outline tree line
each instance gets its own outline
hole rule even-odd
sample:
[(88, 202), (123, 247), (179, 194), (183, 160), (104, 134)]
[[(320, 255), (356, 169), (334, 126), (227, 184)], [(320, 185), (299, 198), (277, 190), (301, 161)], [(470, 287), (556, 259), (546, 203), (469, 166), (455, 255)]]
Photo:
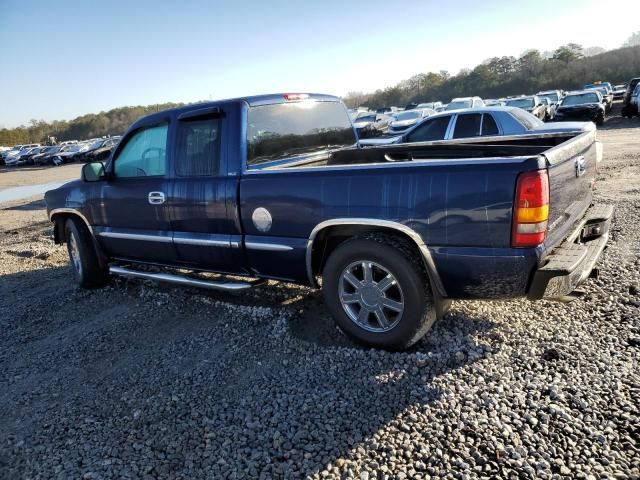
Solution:
[(87, 114), (68, 121), (59, 121), (47, 122), (43, 120), (31, 120), (29, 124), (10, 129), (4, 128), (0, 130), (0, 145), (7, 146), (29, 143), (45, 143), (48, 137), (54, 136), (58, 141), (71, 140), (79, 140), (100, 137), (110, 135), (120, 135), (125, 132), (129, 125), (142, 116), (158, 111), (183, 105), (179, 103), (164, 103), (155, 105), (122, 107), (95, 114)]
[(534, 49), (525, 51), (519, 58), (511, 56), (495, 57), (488, 59), (473, 69), (463, 69), (456, 76), (444, 71), (418, 74), (393, 86), (370, 93), (354, 92), (348, 93), (344, 100), (350, 108), (364, 106), (374, 109), (391, 106), (403, 106), (413, 103), (436, 101), (448, 102), (452, 98), (478, 95), (483, 98), (498, 98), (550, 89), (579, 89), (586, 83), (600, 80), (620, 84), (640, 75), (640, 44), (594, 54), (602, 49), (591, 49), (587, 51), (577, 44), (569, 44), (560, 47), (554, 51), (542, 53)]

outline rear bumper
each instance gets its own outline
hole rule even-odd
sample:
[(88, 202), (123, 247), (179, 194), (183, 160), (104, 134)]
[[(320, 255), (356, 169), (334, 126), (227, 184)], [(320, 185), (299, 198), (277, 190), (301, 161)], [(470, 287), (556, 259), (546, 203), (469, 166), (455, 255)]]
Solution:
[(605, 248), (609, 238), (609, 232), (613, 208), (609, 206), (592, 206), (586, 213), (582, 220), (572, 234), (545, 259), (545, 264), (537, 269), (534, 273), (528, 294), (529, 300), (550, 299), (560, 299), (567, 296), (589, 277), (598, 259)]

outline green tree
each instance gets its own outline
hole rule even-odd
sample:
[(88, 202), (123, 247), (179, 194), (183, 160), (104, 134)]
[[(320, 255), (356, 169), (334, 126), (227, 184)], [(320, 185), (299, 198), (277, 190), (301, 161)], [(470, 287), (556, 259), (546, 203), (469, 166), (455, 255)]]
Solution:
[(627, 39), (623, 45), (623, 47), (629, 47), (640, 46), (640, 31), (635, 31), (637, 32), (632, 33), (628, 39)]

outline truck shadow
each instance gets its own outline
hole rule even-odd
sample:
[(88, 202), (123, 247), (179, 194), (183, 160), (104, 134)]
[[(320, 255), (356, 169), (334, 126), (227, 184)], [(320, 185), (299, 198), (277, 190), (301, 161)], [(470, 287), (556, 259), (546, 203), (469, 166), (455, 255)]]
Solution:
[[(422, 435), (426, 444), (439, 426), (408, 421), (408, 413), (425, 414), (441, 399), (444, 376), (490, 356), (492, 351), (484, 341), (491, 336), (494, 323), (455, 306), (410, 352), (392, 353), (355, 346), (334, 327), (331, 318), (323, 312), (319, 292), (278, 287), (272, 297), (265, 297), (265, 289), (237, 297), (134, 281), (113, 280), (106, 289), (84, 292), (73, 285), (68, 267), (51, 267), (0, 276), (0, 296), (10, 300), (0, 307), (0, 382), (4, 384), (0, 398), (0, 476), (29, 476), (30, 465), (50, 467), (56, 460), (44, 453), (35, 458), (28, 453), (46, 436), (57, 457), (77, 456), (78, 478), (90, 470), (99, 476), (124, 477), (124, 467), (138, 471), (150, 467), (153, 476), (217, 477), (239, 476), (271, 478), (312, 475), (349, 457), (355, 449), (377, 448), (375, 438), (382, 430), (396, 437)], [(104, 445), (110, 445), (110, 461), (105, 463)], [(142, 449), (132, 450), (134, 440)], [(78, 458), (76, 445), (83, 448)]]

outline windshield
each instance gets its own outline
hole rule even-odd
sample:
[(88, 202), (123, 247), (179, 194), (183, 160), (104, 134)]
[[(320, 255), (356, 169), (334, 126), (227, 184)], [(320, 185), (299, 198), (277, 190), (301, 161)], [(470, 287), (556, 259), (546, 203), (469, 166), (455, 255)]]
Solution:
[(96, 149), (100, 147), (104, 142), (104, 140), (98, 140), (94, 142), (88, 147), (91, 149)]
[(525, 109), (528, 108), (532, 108), (536, 105), (534, 105), (534, 100), (531, 98), (521, 98), (517, 99), (507, 100), (506, 105), (512, 107), (516, 107)]
[(545, 93), (541, 95), (547, 98), (553, 103), (557, 103), (559, 99), (558, 94), (556, 93)]
[(453, 101), (447, 105), (447, 106), (445, 110), (454, 110), (459, 109), (470, 108), (472, 104), (471, 100), (465, 100), (461, 101)]
[(368, 116), (363, 116), (356, 118), (355, 122), (375, 122), (376, 118), (376, 115), (366, 115)]
[(421, 118), (421, 113), (418, 111), (405, 111), (407, 112), (402, 112), (397, 114), (395, 117), (397, 121), (409, 120), (414, 119)]
[(582, 93), (584, 94), (568, 95), (562, 102), (562, 106), (569, 106), (585, 104), (594, 103), (599, 103), (599, 99), (597, 94), (593, 93)]
[(526, 129), (530, 130), (545, 124), (542, 121), (530, 113), (524, 110), (520, 109), (514, 109), (510, 111), (511, 115), (517, 119)]
[(356, 145), (357, 139), (348, 115), (342, 103), (332, 102), (303, 101), (301, 102), (254, 106), (249, 109), (247, 123), (247, 163), (249, 167), (270, 161), (298, 157)]

